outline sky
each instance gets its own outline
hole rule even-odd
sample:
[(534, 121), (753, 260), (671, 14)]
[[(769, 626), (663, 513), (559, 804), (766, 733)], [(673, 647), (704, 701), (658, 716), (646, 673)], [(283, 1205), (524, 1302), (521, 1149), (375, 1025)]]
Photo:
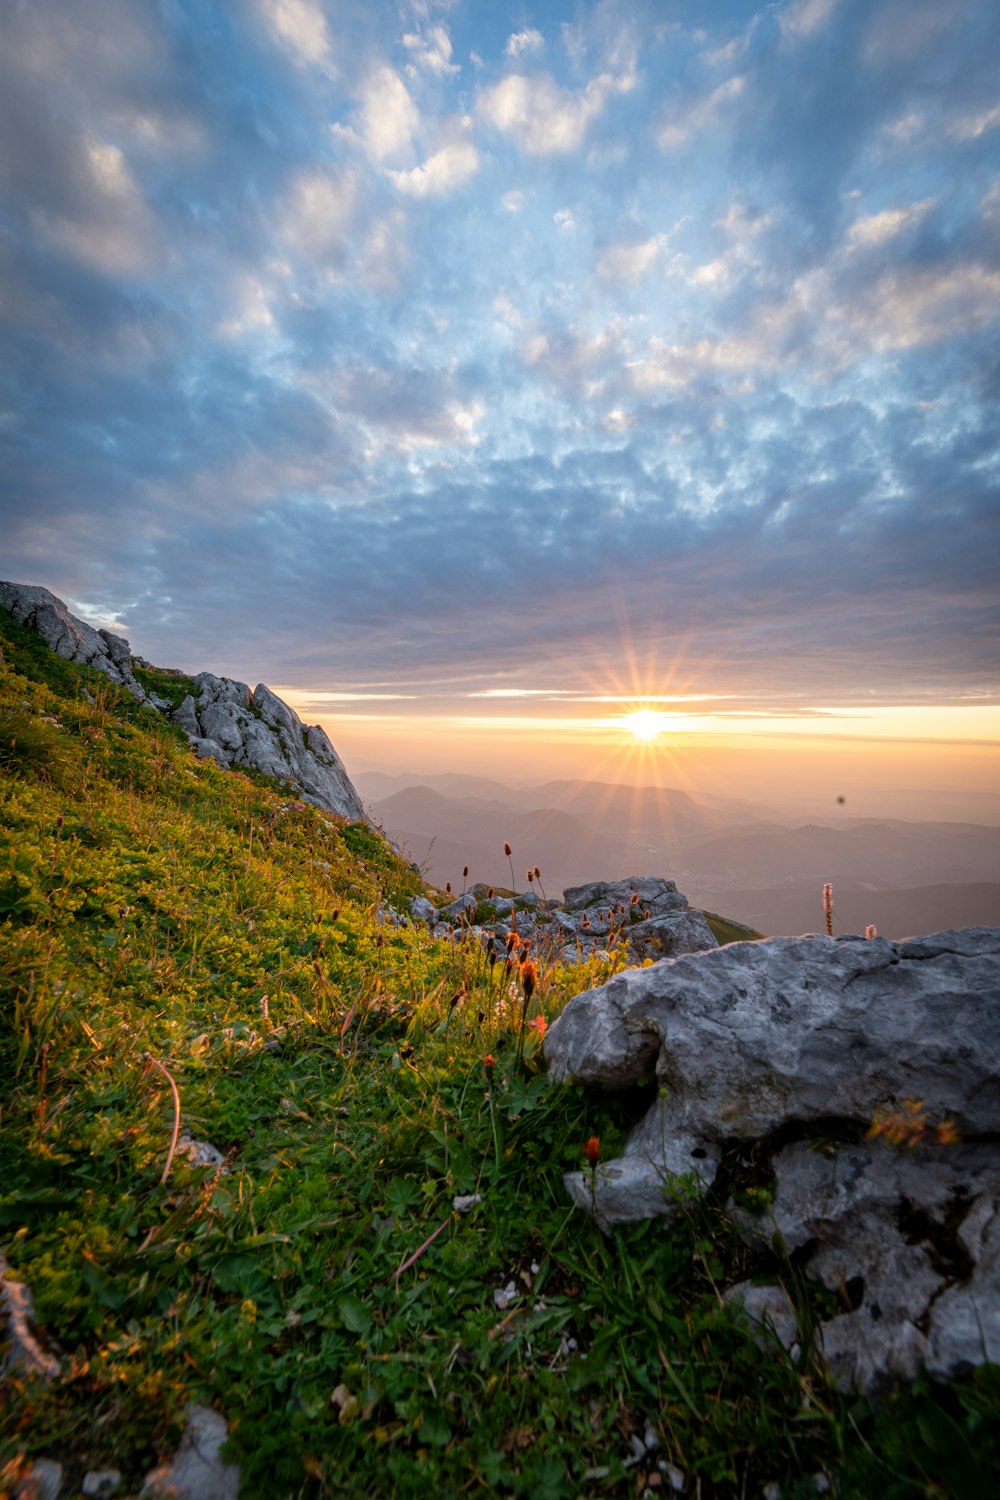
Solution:
[[(650, 752), (619, 770), (664, 781), (672, 746), (779, 749), (801, 768), (834, 745), (917, 746), (913, 788), (997, 787), (1000, 366), (1000, 8), (986, 0), (674, 0), (485, 5), (471, 0), (0, 0), (0, 538), (3, 577), (44, 585), (157, 663), (266, 681), (328, 730), (351, 769), (384, 768), (608, 772), (615, 746)], [(638, 710), (663, 714), (636, 737), (619, 722)]]

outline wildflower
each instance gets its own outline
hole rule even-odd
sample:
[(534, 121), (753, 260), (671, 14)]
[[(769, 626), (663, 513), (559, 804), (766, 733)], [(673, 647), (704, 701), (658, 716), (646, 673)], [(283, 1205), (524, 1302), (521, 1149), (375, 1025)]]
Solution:
[(865, 929), (865, 938), (869, 940), (875, 939), (878, 935), (877, 928), (874, 924), (868, 924)]
[(520, 978), (524, 994), (526, 1007), (530, 1000), (537, 981), (537, 966), (531, 959), (525, 959), (520, 966)]
[(467, 879), (469, 872), (469, 868), (466, 864), (463, 868), (462, 873), (463, 879)]
[(340, 916), (340, 908), (334, 908), (331, 913), (331, 920), (334, 922), (338, 921)]
[(582, 1147), (583, 1153), (592, 1168), (596, 1168), (601, 1156), (601, 1142), (599, 1136), (591, 1136)]
[(540, 868), (536, 865), (533, 870), (533, 874), (535, 879), (540, 880)]
[(446, 881), (445, 888), (445, 892), (448, 896), (452, 894), (452, 887), (450, 881)]
[(506, 857), (510, 858), (512, 853), (512, 848), (508, 841), (504, 841), (503, 846), (503, 852)]
[(530, 868), (525, 871), (526, 878), (530, 885), (534, 879), (534, 870)]
[(527, 1030), (533, 1031), (537, 1034), (539, 1041), (543, 1041), (548, 1028), (548, 1024), (543, 1016), (537, 1014), (532, 1020), (527, 1023)]
[(488, 1078), (491, 1079), (496, 1064), (494, 1056), (488, 1053), (483, 1059), (483, 1066)]
[(513, 930), (508, 933), (505, 944), (507, 952), (510, 953), (521, 946), (521, 940), (519, 934)]
[(957, 1143), (959, 1136), (954, 1120), (946, 1119), (936, 1127), (937, 1142), (942, 1145), (951, 1145)]
[(832, 937), (833, 933), (832, 923), (833, 903), (833, 890), (831, 882), (826, 882), (823, 887), (822, 894), (822, 903), (825, 921), (827, 935)]
[(492, 886), (488, 888), (487, 894), (487, 898), (490, 902), (494, 899), (495, 891)]
[(630, 900), (630, 904), (634, 906), (638, 905), (640, 900), (639, 895), (637, 891), (633, 891)]

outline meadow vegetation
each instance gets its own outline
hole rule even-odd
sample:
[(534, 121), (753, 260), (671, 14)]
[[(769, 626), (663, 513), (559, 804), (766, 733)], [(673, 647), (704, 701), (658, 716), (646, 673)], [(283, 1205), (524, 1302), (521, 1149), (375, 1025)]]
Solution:
[[(734, 1154), (705, 1202), (672, 1185), (682, 1211), (672, 1229), (652, 1221), (606, 1236), (567, 1203), (561, 1174), (616, 1151), (650, 1094), (616, 1100), (545, 1080), (539, 1034), (572, 995), (608, 976), (608, 962), (539, 963), (527, 1005), (517, 966), (393, 920), (424, 887), (418, 872), (366, 824), (345, 824), (280, 787), (195, 759), (181, 734), (93, 672), (57, 659), (0, 613), (0, 988), (0, 1251), (33, 1291), (39, 1328), (62, 1371), (48, 1387), (10, 1371), (0, 1390), (0, 1495), (35, 1455), (61, 1460), (71, 1494), (89, 1468), (119, 1468), (127, 1495), (180, 1439), (185, 1404), (199, 1400), (226, 1414), (246, 1496), (346, 1496), (497, 1493), (541, 1497), (654, 1495), (757, 1496), (773, 1481), (785, 1498), (813, 1495), (818, 1473), (842, 1496), (986, 1496), (995, 1482), (1000, 1389), (993, 1369), (948, 1392), (921, 1385), (875, 1410), (832, 1389), (808, 1334), (830, 1298), (778, 1256), (754, 1260), (728, 1224), (726, 1201), (767, 1202), (767, 1164)], [(722, 1305), (723, 1288), (757, 1271), (784, 1279), (801, 1316), (801, 1355), (763, 1354)], [(164, 1068), (178, 1085), (182, 1137), (164, 1180), (175, 1110)], [(195, 1166), (186, 1137), (218, 1147), (225, 1166)]]

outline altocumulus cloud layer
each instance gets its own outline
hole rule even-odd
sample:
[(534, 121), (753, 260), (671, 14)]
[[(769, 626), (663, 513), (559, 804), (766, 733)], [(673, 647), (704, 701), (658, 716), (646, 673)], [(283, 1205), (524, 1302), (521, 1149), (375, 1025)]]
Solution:
[(840, 702), (873, 694), (913, 700), (997, 699), (998, 426), (1000, 422), (1000, 9), (981, 0), (793, 0), (789, 3), (500, 4), (323, 0), (4, 0), (0, 77), (0, 325), (3, 334), (3, 574), (47, 586), (127, 630), (149, 656), (194, 668), (211, 663), (303, 686), (565, 684), (628, 652), (665, 663), (680, 650), (689, 687)]

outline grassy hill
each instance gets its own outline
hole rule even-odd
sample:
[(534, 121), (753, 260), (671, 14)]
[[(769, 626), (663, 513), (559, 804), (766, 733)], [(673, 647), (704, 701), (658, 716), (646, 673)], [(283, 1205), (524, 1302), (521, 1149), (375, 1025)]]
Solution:
[[(679, 1225), (637, 1224), (608, 1238), (568, 1205), (561, 1179), (594, 1134), (610, 1156), (648, 1100), (614, 1100), (546, 1084), (534, 1029), (522, 1034), (523, 995), (501, 965), (393, 922), (421, 880), (367, 825), (345, 823), (301, 803), (287, 790), (193, 759), (181, 735), (89, 670), (62, 662), (0, 612), (0, 989), (0, 1251), (33, 1291), (40, 1335), (62, 1364), (49, 1387), (10, 1372), (0, 1389), (0, 1495), (10, 1493), (31, 1456), (58, 1457), (73, 1495), (88, 1468), (120, 1468), (125, 1496), (180, 1439), (185, 1404), (196, 1399), (225, 1413), (246, 1496), (347, 1496), (493, 1493), (552, 1497), (670, 1492), (672, 1466), (692, 1496), (755, 1496), (772, 1480), (786, 1497), (815, 1493), (808, 1476), (825, 1471), (842, 1495), (984, 1495), (990, 1488), (999, 1399), (990, 1371), (955, 1391), (902, 1393), (876, 1412), (831, 1390), (807, 1334), (825, 1293), (778, 1265), (802, 1312), (803, 1352), (798, 1363), (760, 1352), (721, 1307), (720, 1289), (775, 1262), (752, 1261), (729, 1227), (724, 1205), (760, 1193), (735, 1152), (706, 1203), (687, 1203)], [(607, 977), (608, 964), (544, 966), (526, 1014), (551, 1019), (572, 994)], [(225, 1165), (196, 1166), (185, 1139), (216, 1146)], [(454, 1195), (479, 1195), (469, 1213), (454, 1211)]]

